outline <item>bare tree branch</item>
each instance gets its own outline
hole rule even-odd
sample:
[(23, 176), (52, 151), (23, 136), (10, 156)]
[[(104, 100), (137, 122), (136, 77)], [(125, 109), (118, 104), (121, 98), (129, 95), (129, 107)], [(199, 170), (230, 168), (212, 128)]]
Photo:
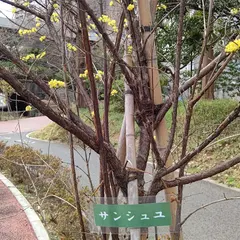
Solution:
[[(198, 78), (197, 75), (194, 76), (187, 81), (181, 86), (180, 87), (178, 91), (179, 95), (186, 91), (188, 89), (193, 85), (196, 80), (196, 79), (200, 79), (206, 75), (216, 67), (216, 65), (217, 65), (223, 61), (227, 56), (223, 50), (214, 60), (213, 60), (204, 68), (200, 71)], [(162, 120), (167, 112), (171, 107), (172, 105), (172, 100), (171, 102), (172, 96), (169, 97), (169, 98), (164, 104), (161, 108), (157, 115), (154, 125), (154, 130)]]
[(198, 154), (199, 153), (212, 142), (215, 138), (219, 136), (224, 129), (235, 119), (239, 117), (240, 109), (240, 103), (235, 109), (235, 110), (231, 112), (225, 120), (216, 128), (214, 132), (210, 135), (194, 150), (189, 153), (183, 158), (180, 160), (174, 165), (166, 169), (158, 170), (153, 180), (148, 193), (154, 195), (156, 194), (160, 191), (161, 187), (159, 183), (163, 176), (164, 176), (172, 172), (173, 172), (182, 166), (190, 162), (192, 158)]
[(169, 139), (168, 142), (164, 156), (164, 162), (166, 162), (170, 153), (174, 141), (177, 123), (177, 119), (178, 99), (179, 94), (178, 92), (180, 80), (180, 76), (181, 58), (182, 46), (183, 28), (183, 24), (185, 9), (185, 1), (181, 0), (180, 5), (179, 21), (177, 39), (177, 45), (175, 61), (175, 67), (174, 78), (172, 94), (173, 107), (172, 118), (172, 122)]
[(0, 0), (0, 1), (10, 5), (14, 7), (18, 8), (24, 11), (32, 14), (44, 20), (45, 20), (45, 15), (38, 12), (32, 9), (33, 8), (26, 7), (21, 4), (17, 3), (13, 1), (5, 0)]
[(236, 157), (230, 160), (218, 165), (211, 169), (202, 173), (191, 175), (181, 177), (171, 181), (164, 181), (163, 188), (168, 188), (172, 187), (177, 186), (180, 184), (184, 185), (198, 181), (208, 178), (209, 178), (226, 170), (240, 163), (240, 156), (236, 156)]

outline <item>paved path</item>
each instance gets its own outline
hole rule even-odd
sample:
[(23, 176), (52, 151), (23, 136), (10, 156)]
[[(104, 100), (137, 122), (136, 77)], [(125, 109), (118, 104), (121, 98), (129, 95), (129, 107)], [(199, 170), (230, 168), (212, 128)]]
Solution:
[[(11, 192), (8, 188), (4, 183), (0, 181), (0, 240), (38, 240), (27, 217), (22, 207), (18, 202)], [(0, 121), (0, 134), (9, 133), (15, 133), (15, 134), (19, 132), (19, 130), (24, 131), (36, 130), (45, 126), (51, 122), (48, 118), (44, 117), (37, 117), (33, 119), (28, 118), (19, 120), (19, 121), (14, 120), (8, 121)]]
[[(213, 205), (194, 214), (183, 226), (184, 236), (184, 240), (240, 240), (240, 200), (236, 200), (234, 201), (229, 201)], [(235, 191), (218, 186), (205, 181), (202, 181), (185, 186), (184, 195), (183, 218), (196, 209), (203, 205), (223, 198), (225, 194), (227, 197), (240, 196), (240, 192)], [(24, 143), (36, 149), (40, 149), (44, 153), (49, 153), (57, 156), (61, 158), (64, 163), (70, 163), (69, 150), (66, 144), (51, 143), (33, 140), (26, 138), (26, 134), (23, 134), (23, 139)], [(98, 155), (91, 151), (90, 166), (94, 186), (98, 185), (99, 173), (99, 164)], [(16, 143), (20, 143), (20, 139), (19, 134), (0, 134), (0, 140), (7, 140), (9, 145)], [(83, 160), (84, 156), (83, 150), (78, 148), (76, 152), (76, 164), (83, 169), (86, 170), (85, 163)], [(77, 168), (78, 173), (81, 177), (80, 181), (82, 185), (89, 185), (88, 178)], [(2, 125), (0, 121), (0, 130)]]
[(15, 133), (19, 132), (20, 129), (22, 131), (20, 132), (25, 132), (34, 131), (40, 129), (41, 129), (53, 121), (44, 116), (40, 116), (40, 117), (29, 118), (25, 118), (21, 119), (18, 121), (17, 120), (3, 121), (0, 122), (0, 134), (7, 133)]
[(37, 239), (31, 226), (22, 208), (18, 202), (7, 187), (0, 181), (0, 239), (3, 240), (37, 240)]

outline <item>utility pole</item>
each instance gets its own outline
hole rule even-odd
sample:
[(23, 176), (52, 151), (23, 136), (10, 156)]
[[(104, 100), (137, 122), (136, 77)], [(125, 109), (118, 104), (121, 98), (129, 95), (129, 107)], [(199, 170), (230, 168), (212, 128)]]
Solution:
[[(148, 63), (148, 70), (150, 82), (151, 91), (151, 95), (154, 103), (156, 105), (163, 103), (163, 99), (161, 89), (159, 78), (159, 72), (158, 68), (156, 51), (155, 42), (155, 34), (153, 33), (150, 35), (152, 29), (155, 12), (151, 6), (151, 1), (155, 5), (154, 1), (148, 0), (138, 0), (138, 7), (140, 22), (141, 26), (144, 31), (143, 36), (143, 42), (147, 41), (144, 49)], [(162, 156), (168, 142), (168, 132), (166, 122), (164, 118), (158, 126), (155, 131), (156, 139), (157, 146), (160, 153)], [(177, 202), (171, 200), (177, 197), (177, 187), (165, 189), (165, 200), (171, 203), (172, 224), (170, 227), (171, 238), (174, 239), (173, 233), (175, 228), (176, 222), (176, 216)], [(169, 157), (166, 163), (166, 167), (173, 166), (173, 161), (171, 157)], [(175, 178), (174, 173), (169, 173), (165, 178), (165, 180), (171, 180)], [(182, 239), (182, 236), (179, 238)]]

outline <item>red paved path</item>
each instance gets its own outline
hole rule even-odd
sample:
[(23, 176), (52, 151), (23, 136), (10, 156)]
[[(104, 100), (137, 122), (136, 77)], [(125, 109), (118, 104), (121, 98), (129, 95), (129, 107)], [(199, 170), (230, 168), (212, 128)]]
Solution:
[[(39, 116), (41, 117), (28, 118), (20, 119), (19, 121), (21, 132), (28, 132), (40, 129), (51, 123), (51, 120), (44, 116)], [(18, 120), (11, 120), (9, 121), (0, 121), (0, 134), (7, 133), (19, 132), (19, 129)]]
[(0, 181), (0, 240), (37, 240), (37, 239), (31, 226), (22, 208), (15, 198), (6, 186)]
[[(37, 240), (33, 230), (22, 208), (9, 189), (0, 181), (0, 240)], [(28, 118), (19, 120), (20, 124), (20, 128), (22, 132), (27, 132), (37, 130), (42, 128), (52, 122), (46, 116), (40, 116), (42, 117)], [(9, 121), (0, 121), (0, 134), (16, 132), (19, 132), (18, 120), (13, 120)]]

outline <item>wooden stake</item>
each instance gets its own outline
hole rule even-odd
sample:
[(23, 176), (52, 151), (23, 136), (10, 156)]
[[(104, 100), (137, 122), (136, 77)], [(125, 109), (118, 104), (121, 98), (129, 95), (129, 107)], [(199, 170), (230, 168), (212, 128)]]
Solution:
[[(151, 94), (155, 105), (160, 105), (163, 101), (160, 83), (158, 66), (157, 62), (156, 49), (154, 39), (155, 41), (155, 35), (153, 34), (149, 37), (151, 30), (150, 30), (153, 24), (152, 20), (154, 17), (151, 12), (150, 0), (138, 0), (138, 7), (141, 26), (146, 29), (150, 29), (142, 34), (144, 43), (148, 37), (144, 50), (148, 61), (150, 85), (151, 89)], [(155, 132), (157, 145), (160, 153), (163, 153), (167, 145), (168, 139), (168, 133), (165, 118), (160, 123)], [(172, 201), (177, 197), (177, 191), (176, 187), (173, 188), (165, 189), (165, 195), (166, 201), (170, 202), (171, 204), (172, 225), (170, 227), (170, 232), (174, 231), (176, 223), (176, 211), (177, 205), (176, 201)], [(165, 180), (171, 180), (175, 178), (174, 173), (171, 173), (165, 177)], [(173, 162), (170, 156), (166, 162), (166, 167), (172, 166)]]
[[(134, 112), (134, 99), (133, 95), (129, 86), (125, 82), (125, 111), (126, 133), (126, 161), (128, 161), (128, 166), (133, 167), (131, 168), (136, 168), (136, 150), (135, 143)], [(128, 204), (138, 204), (138, 184), (137, 179), (128, 183)], [(130, 229), (131, 240), (139, 240), (140, 238), (140, 229)], [(127, 47), (126, 47), (124, 60), (131, 66), (132, 64), (132, 60), (131, 56), (127, 52)]]

